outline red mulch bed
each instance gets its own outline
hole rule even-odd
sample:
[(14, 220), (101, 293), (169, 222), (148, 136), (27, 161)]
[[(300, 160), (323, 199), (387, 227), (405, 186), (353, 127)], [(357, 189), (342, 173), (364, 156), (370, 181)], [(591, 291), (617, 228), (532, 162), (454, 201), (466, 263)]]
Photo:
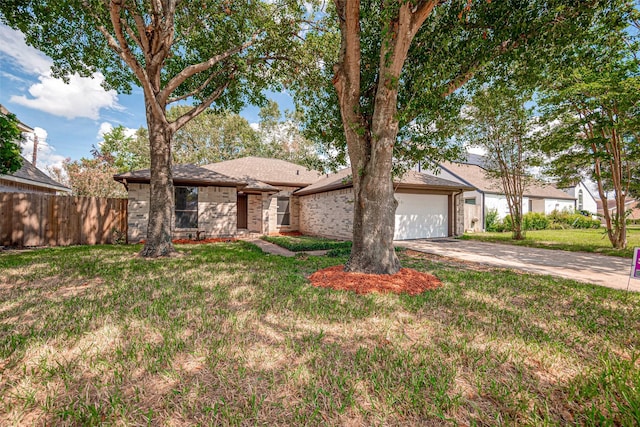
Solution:
[(234, 238), (208, 238), (204, 239), (197, 240), (187, 239), (177, 239), (171, 240), (175, 244), (203, 244), (210, 243), (231, 242), (235, 242), (238, 240)]
[[(231, 238), (208, 238), (204, 239), (197, 240), (189, 239), (173, 239), (172, 242), (174, 244), (197, 244), (218, 243), (223, 242), (227, 243), (231, 242), (235, 242), (239, 239)], [(146, 240), (142, 240), (138, 243), (144, 244)]]
[(350, 290), (360, 294), (364, 294), (373, 292), (382, 293), (406, 293), (410, 295), (417, 295), (426, 291), (438, 288), (442, 285), (441, 281), (436, 277), (430, 274), (419, 272), (413, 269), (403, 268), (397, 273), (393, 275), (382, 275), (344, 272), (344, 266), (340, 265), (319, 270), (312, 274), (309, 278), (313, 286), (328, 288), (339, 290)]

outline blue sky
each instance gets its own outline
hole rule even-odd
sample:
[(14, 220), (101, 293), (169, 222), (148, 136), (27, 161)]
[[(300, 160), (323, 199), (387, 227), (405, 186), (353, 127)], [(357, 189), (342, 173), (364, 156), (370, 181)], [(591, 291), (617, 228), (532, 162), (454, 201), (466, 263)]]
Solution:
[[(65, 158), (77, 159), (90, 156), (91, 146), (99, 144), (103, 132), (113, 126), (122, 125), (133, 130), (146, 125), (144, 103), (141, 89), (135, 88), (131, 95), (118, 94), (114, 91), (105, 91), (100, 85), (103, 76), (97, 74), (93, 79), (72, 76), (68, 85), (50, 76), (49, 71), (52, 61), (42, 53), (26, 44), (22, 33), (0, 24), (0, 103), (17, 116), (20, 121), (35, 129), (39, 137), (38, 167), (43, 169), (47, 166), (59, 166)], [(291, 98), (285, 93), (269, 93), (269, 97), (279, 103), (281, 109), (293, 109)], [(241, 114), (251, 123), (257, 123), (259, 107), (248, 106)], [(23, 155), (31, 161), (33, 143), (28, 139), (23, 149)]]

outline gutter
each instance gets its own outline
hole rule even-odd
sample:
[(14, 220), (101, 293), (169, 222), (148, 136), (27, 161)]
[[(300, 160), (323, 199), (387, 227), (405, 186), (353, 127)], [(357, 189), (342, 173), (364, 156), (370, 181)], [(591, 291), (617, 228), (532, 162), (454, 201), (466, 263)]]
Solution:
[(29, 185), (33, 185), (42, 187), (52, 189), (63, 192), (71, 193), (72, 189), (62, 186), (58, 186), (54, 185), (26, 179), (16, 177), (8, 175), (0, 175), (0, 179), (6, 180)]

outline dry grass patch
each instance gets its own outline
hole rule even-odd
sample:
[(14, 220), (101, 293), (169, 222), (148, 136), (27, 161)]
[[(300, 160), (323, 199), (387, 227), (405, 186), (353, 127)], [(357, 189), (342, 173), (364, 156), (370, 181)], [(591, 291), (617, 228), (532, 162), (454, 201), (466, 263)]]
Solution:
[[(402, 255), (403, 265), (441, 278), (443, 286), (420, 296), (364, 294), (311, 287), (306, 278), (315, 271), (344, 262), (341, 258), (315, 257), (292, 259), (264, 255), (251, 244), (241, 243), (190, 246), (183, 258), (143, 260), (134, 257), (139, 247), (80, 247), (0, 255), (1, 282), (0, 363), (0, 424), (93, 425), (489, 425), (631, 424), (637, 419), (640, 367), (633, 349), (640, 348), (640, 297), (613, 290), (597, 288), (568, 281)], [(20, 277), (20, 286), (6, 281), (5, 277)]]

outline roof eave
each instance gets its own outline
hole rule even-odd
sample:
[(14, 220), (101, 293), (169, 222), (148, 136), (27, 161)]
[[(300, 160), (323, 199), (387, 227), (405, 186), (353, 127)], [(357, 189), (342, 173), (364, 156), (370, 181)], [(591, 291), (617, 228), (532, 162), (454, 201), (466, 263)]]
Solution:
[(33, 185), (45, 188), (53, 189), (57, 191), (68, 192), (72, 192), (72, 189), (61, 185), (60, 186), (44, 183), (37, 181), (16, 177), (9, 175), (0, 175), (0, 179), (29, 185)]

